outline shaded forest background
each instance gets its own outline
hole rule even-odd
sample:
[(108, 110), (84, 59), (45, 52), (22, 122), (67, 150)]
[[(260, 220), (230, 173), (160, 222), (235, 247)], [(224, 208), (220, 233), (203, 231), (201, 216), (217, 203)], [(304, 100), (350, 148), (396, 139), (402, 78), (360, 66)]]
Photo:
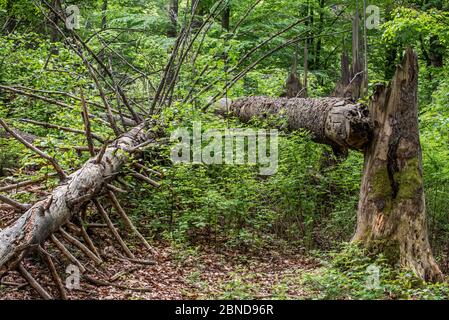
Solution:
[[(157, 190), (124, 175), (122, 184), (133, 192), (118, 195), (145, 237), (155, 243), (165, 243), (190, 250), (207, 247), (259, 254), (275, 248), (328, 258), (328, 253), (340, 248), (354, 233), (363, 162), (362, 154), (351, 152), (345, 162), (337, 159), (329, 147), (315, 144), (306, 132), (296, 132), (280, 136), (278, 173), (270, 177), (259, 176), (257, 166), (173, 165), (170, 160), (170, 144), (145, 150), (144, 159), (151, 159), (150, 167), (163, 175), (154, 177), (162, 185)], [(215, 95), (232, 98), (261, 95), (277, 97), (284, 95), (286, 79), (293, 69), (302, 82), (307, 64), (307, 93), (309, 97), (331, 96), (340, 77), (341, 56), (345, 52), (351, 55), (351, 27), (357, 1), (302, 0), (226, 1), (220, 15), (210, 20), (209, 15), (214, 9), (214, 1), (201, 0), (194, 13), (193, 30), (206, 23), (192, 49), (180, 65), (176, 84), (162, 113), (158, 116), (170, 131), (182, 126), (191, 128), (193, 121), (202, 121), (203, 130), (244, 127), (238, 120), (217, 118), (212, 112), (204, 112), (203, 108)], [(79, 147), (85, 145), (84, 135), (34, 125), (28, 119), (83, 130), (81, 101), (77, 99), (81, 89), (91, 108), (101, 110), (102, 101), (82, 60), (66, 45), (72, 40), (62, 37), (49, 20), (58, 20), (42, 1), (2, 0), (0, 4), (0, 116), (22, 132), (28, 133), (37, 145), (56, 158), (65, 169), (78, 168), (90, 155)], [(411, 45), (417, 50), (420, 61), (419, 105), (426, 199), (430, 240), (435, 255), (444, 274), (449, 271), (449, 70), (448, 57), (449, 35), (449, 4), (443, 0), (415, 0), (393, 1), (383, 0), (374, 2), (380, 9), (381, 26), (367, 31), (369, 93), (376, 83), (385, 83), (390, 80), (405, 48)], [(77, 32), (112, 72), (119, 86), (125, 90), (133, 104), (159, 109), (152, 101), (178, 34), (191, 9), (191, 2), (179, 1), (176, 15), (174, 1), (163, 0), (141, 1), (80, 1), (64, 1), (64, 6), (74, 4), (80, 8), (80, 25)], [(56, 176), (47, 176), (53, 169), (28, 149), (0, 132), (0, 177), (6, 183), (30, 179), (45, 179), (47, 189), (57, 184)], [(9, 196), (24, 203), (35, 202), (45, 190), (31, 192), (8, 192)], [(113, 137), (114, 132), (98, 118), (92, 119), (93, 131), (104, 139)], [(359, 257), (366, 268), (364, 256), (346, 248), (349, 253), (343, 258), (329, 258), (336, 265), (354, 265), (349, 256)], [(267, 128), (283, 125), (277, 119), (250, 122), (244, 126)], [(122, 103), (105, 82), (107, 97), (112, 108), (119, 110)], [(2, 86), (55, 99), (57, 103), (19, 94)], [(349, 279), (340, 275), (337, 280), (343, 283)], [(304, 62), (305, 45), (308, 53)]]

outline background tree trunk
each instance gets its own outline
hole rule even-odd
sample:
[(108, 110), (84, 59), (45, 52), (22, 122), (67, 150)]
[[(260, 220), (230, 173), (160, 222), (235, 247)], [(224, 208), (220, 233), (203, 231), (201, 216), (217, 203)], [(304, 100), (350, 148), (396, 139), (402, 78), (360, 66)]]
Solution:
[(225, 8), (223, 9), (222, 18), (222, 26), (224, 30), (229, 31), (230, 29), (230, 22), (231, 8), (231, 4), (228, 2), (225, 3)]
[(412, 49), (408, 49), (402, 63), (402, 67), (398, 68), (390, 88), (379, 87), (370, 106), (370, 112), (374, 126), (374, 138), (366, 152), (364, 170), (358, 208), (358, 217), (357, 230), (352, 241), (362, 243), (375, 251), (383, 252), (390, 262), (411, 268), (418, 276), (428, 281), (440, 280), (442, 276), (432, 254), (428, 239), (426, 220), (425, 202), (423, 185), (422, 156), (419, 136), (417, 99), (418, 77), (418, 66), (417, 57)]
[(170, 0), (168, 11), (169, 16), (170, 20), (170, 25), (167, 34), (168, 37), (172, 37), (173, 38), (177, 37), (177, 31), (178, 19), (179, 9), (178, 0)]

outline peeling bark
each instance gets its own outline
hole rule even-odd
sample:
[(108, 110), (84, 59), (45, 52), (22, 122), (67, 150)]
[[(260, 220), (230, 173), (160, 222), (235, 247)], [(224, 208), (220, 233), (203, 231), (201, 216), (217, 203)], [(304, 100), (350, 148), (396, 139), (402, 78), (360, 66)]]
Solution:
[(359, 202), (357, 230), (352, 241), (361, 243), (376, 251), (383, 252), (390, 262), (399, 264), (409, 268), (414, 271), (416, 275), (427, 281), (437, 281), (442, 279), (442, 274), (433, 257), (428, 238), (426, 222), (425, 200), (423, 186), (422, 155), (419, 137), (417, 95), (418, 83), (418, 66), (417, 57), (412, 49), (408, 49), (401, 66), (397, 70), (390, 88), (378, 87), (370, 107), (370, 112), (374, 125), (374, 138), (365, 155), (365, 163)]

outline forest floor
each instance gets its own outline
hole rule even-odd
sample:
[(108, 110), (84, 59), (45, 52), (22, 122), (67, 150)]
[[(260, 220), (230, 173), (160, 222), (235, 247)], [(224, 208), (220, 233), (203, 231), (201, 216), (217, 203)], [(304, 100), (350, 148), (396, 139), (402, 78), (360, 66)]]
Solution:
[[(97, 229), (95, 233), (94, 240), (99, 249), (110, 257), (100, 266), (94, 266), (75, 250), (72, 251), (88, 269), (88, 276), (112, 285), (95, 285), (82, 278), (79, 289), (68, 291), (68, 299), (225, 299), (306, 299), (308, 295), (301, 283), (303, 275), (313, 273), (320, 265), (315, 259), (304, 257), (303, 253), (274, 247), (261, 249), (257, 252), (240, 249), (230, 249), (220, 245), (200, 245), (193, 248), (179, 247), (167, 242), (160, 242), (154, 247), (158, 255), (150, 258), (139, 244), (129, 244), (138, 259), (147, 261), (154, 260), (154, 265), (136, 264), (121, 257), (106, 229)], [(0, 290), (0, 299), (40, 299), (39, 295), (33, 290), (17, 272), (11, 272), (1, 279)], [(27, 259), (25, 265), (27, 269), (54, 297), (58, 297), (58, 291), (44, 263), (37, 257)], [(63, 281), (70, 275), (63, 272), (70, 263), (56, 251), (51, 251)], [(0, 227), (6, 226), (6, 220), (13, 219), (16, 214), (0, 209)]]
[[(107, 286), (93, 285), (81, 279), (80, 290), (67, 291), (70, 299), (226, 299), (304, 299), (309, 294), (301, 287), (301, 278), (303, 274), (313, 272), (317, 266), (316, 262), (294, 255), (285, 255), (277, 251), (265, 252), (260, 256), (253, 256), (243, 255), (237, 251), (231, 251), (219, 253), (210, 248), (204, 248), (199, 251), (176, 249), (169, 246), (160, 245), (155, 248), (160, 253), (153, 266), (141, 265), (111, 259), (107, 260), (99, 271), (89, 273), (92, 277), (130, 288), (125, 289), (111, 285)], [(1, 281), (10, 285), (0, 285), (0, 299), (40, 299), (39, 295), (29, 286), (19, 274), (12, 272)], [(27, 268), (45, 288), (55, 296), (59, 296), (56, 289), (51, 280), (49, 272), (35, 260), (26, 262)], [(113, 281), (121, 272), (125, 273)], [(139, 255), (142, 259), (146, 257)]]

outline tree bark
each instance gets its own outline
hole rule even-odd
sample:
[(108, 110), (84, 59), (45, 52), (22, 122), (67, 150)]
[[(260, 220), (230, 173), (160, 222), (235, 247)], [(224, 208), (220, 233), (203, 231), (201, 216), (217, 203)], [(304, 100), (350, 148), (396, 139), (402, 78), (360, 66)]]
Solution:
[(227, 112), (226, 105), (230, 105), (229, 112), (238, 117), (241, 121), (246, 122), (254, 117), (265, 118), (270, 115), (278, 116), (287, 120), (287, 126), (285, 129), (291, 130), (306, 129), (311, 133), (315, 141), (321, 143), (326, 144), (331, 146), (340, 153), (346, 153), (348, 149), (363, 151), (371, 139), (371, 130), (367, 107), (361, 104), (354, 103), (349, 100), (341, 98), (290, 98), (249, 97), (251, 98), (242, 98), (226, 104), (226, 101), (222, 101), (216, 112), (224, 115)]
[(224, 30), (229, 31), (230, 29), (230, 23), (231, 7), (230, 3), (225, 3), (225, 8), (223, 9), (222, 18), (222, 26)]
[(31, 250), (36, 248), (42, 243), (54, 232), (69, 221), (71, 217), (79, 212), (80, 208), (97, 196), (108, 182), (114, 178), (128, 158), (125, 151), (141, 143), (155, 138), (155, 134), (146, 130), (143, 124), (134, 128), (120, 137), (106, 149), (100, 161), (94, 158), (85, 163), (80, 169), (72, 174), (47, 197), (34, 205), (28, 210), (13, 224), (0, 232), (0, 275), (4, 272), (15, 268), (23, 257)]
[(170, 0), (169, 2), (168, 13), (170, 21), (170, 23), (169, 28), (167, 32), (167, 36), (173, 38), (177, 37), (177, 31), (178, 19), (179, 9), (178, 0)]
[(390, 88), (379, 87), (370, 106), (370, 112), (374, 126), (374, 138), (365, 154), (365, 163), (359, 202), (357, 230), (352, 241), (363, 243), (376, 251), (383, 252), (391, 263), (398, 263), (411, 269), (421, 278), (428, 281), (442, 280), (442, 275), (433, 257), (428, 239), (426, 220), (425, 201), (423, 185), (422, 156), (419, 136), (417, 99), (418, 77), (418, 66), (417, 57), (413, 50), (408, 49), (402, 63), (402, 67), (398, 68)]
[(103, 0), (102, 7), (102, 19), (101, 26), (102, 30), (106, 30), (107, 28), (107, 16), (108, 4), (108, 0)]
[(13, 0), (7, 0), (6, 4), (7, 18), (6, 17), (7, 20), (5, 26), (6, 35), (7, 34), (9, 34), (13, 32), (17, 25), (17, 20), (13, 11)]

